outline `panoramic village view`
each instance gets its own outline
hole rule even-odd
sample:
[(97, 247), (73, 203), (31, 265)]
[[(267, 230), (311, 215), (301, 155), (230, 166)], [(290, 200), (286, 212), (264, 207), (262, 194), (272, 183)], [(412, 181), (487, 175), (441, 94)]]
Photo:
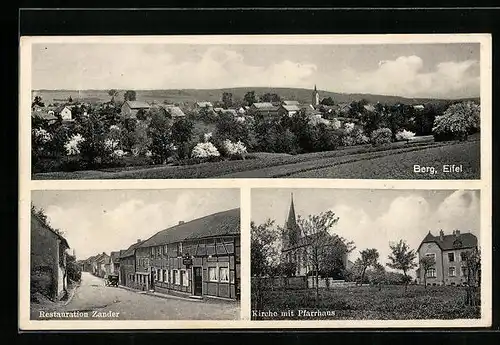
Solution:
[[(274, 177), (397, 179), (478, 179), (480, 175), (480, 147), (479, 44), (377, 46), (370, 48), (358, 46), (351, 47), (283, 46), (279, 49), (261, 45), (241, 47), (158, 45), (134, 45), (118, 48), (125, 50), (123, 61), (116, 61), (113, 46), (75, 45), (36, 45), (33, 54), (33, 85), (31, 111), (32, 128), (32, 174), (34, 179), (130, 179)], [(364, 55), (363, 49), (373, 49)], [(293, 55), (284, 57), (286, 51)]]
[[(240, 318), (240, 218), (238, 190), (185, 190), (125, 191), (34, 191), (31, 212), (31, 311), (31, 320), (235, 320)], [(194, 209), (187, 209), (188, 204)]]
[(480, 307), (481, 258), (479, 242), (479, 191), (357, 190), (325, 189), (299, 189), (291, 191), (287, 189), (252, 189), (251, 259), (252, 305), (251, 316), (252, 320), (309, 320), (362, 319), (390, 320), (407, 319), (460, 319), (481, 317)]

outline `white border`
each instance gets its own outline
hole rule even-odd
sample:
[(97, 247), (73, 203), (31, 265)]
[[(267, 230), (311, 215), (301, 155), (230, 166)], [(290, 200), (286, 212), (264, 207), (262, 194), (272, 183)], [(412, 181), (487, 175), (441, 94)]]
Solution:
[[(492, 271), (491, 181), (492, 151), (491, 143), (492, 115), (492, 74), (492, 57), (491, 34), (412, 34), (408, 35), (246, 35), (224, 36), (83, 36), (21, 37), (20, 52), (20, 94), (19, 179), (20, 183), (19, 214), (19, 327), (23, 330), (60, 330), (151, 329), (210, 329), (261, 328), (277, 329), (290, 328), (429, 328), (486, 327), (491, 325), (492, 301), (491, 275)], [(480, 43), (481, 93), (481, 180), (376, 180), (324, 179), (210, 179), (188, 180), (105, 180), (31, 181), (31, 148), (30, 129), (31, 87), (31, 45), (36, 43), (71, 43), (76, 44), (91, 43), (198, 44), (286, 44), (292, 45), (325, 44), (347, 45), (374, 44), (471, 43)], [(388, 320), (268, 321), (250, 321), (250, 243), (249, 239), (250, 207), (250, 188), (313, 188), (400, 189), (480, 189), (481, 210), (482, 286), (481, 290), (482, 312), (481, 319), (451, 320)], [(39, 321), (29, 320), (29, 274), (21, 274), (30, 271), (30, 251), (29, 214), (31, 190), (140, 189), (161, 189), (165, 188), (240, 188), (241, 208), (241, 255), (241, 320), (231, 321), (171, 321), (159, 320), (137, 321), (114, 320), (110, 321), (86, 320)]]

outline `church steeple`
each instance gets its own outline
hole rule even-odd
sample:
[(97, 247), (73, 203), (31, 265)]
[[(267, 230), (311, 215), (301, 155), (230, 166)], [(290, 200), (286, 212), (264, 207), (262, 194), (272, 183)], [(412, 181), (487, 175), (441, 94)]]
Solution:
[(288, 248), (288, 247), (296, 245), (299, 239), (300, 235), (300, 229), (297, 223), (294, 205), (293, 196), (293, 192), (291, 195), (291, 201), (289, 210), (288, 217), (285, 224), (285, 233), (283, 239), (283, 244), (284, 248)]
[(314, 86), (314, 89), (312, 93), (312, 103), (311, 103), (313, 107), (314, 107), (318, 106), (320, 102), (319, 98), (319, 92), (317, 90), (316, 83)]

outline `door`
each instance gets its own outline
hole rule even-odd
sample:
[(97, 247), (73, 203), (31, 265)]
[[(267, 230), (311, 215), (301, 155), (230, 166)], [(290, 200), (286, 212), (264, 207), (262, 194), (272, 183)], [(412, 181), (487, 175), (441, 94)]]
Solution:
[(193, 292), (195, 296), (202, 296), (202, 267), (193, 267)]

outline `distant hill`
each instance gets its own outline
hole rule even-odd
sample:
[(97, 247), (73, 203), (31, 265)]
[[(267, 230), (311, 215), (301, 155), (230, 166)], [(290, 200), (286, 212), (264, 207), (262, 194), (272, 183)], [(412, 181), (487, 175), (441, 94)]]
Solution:
[[(177, 89), (155, 90), (136, 90), (137, 100), (149, 102), (155, 101), (159, 103), (166, 101), (177, 103), (204, 101), (219, 101), (223, 92), (229, 92), (233, 94), (233, 99), (242, 99), (248, 91), (255, 91), (257, 96), (267, 93), (277, 93), (283, 99), (292, 100), (296, 100), (302, 103), (311, 103), (311, 89), (297, 88), (238, 87), (240, 88), (209, 89)], [(348, 103), (365, 99), (371, 103), (382, 103), (391, 104), (400, 103), (412, 105), (417, 104), (444, 102), (449, 100), (439, 99), (407, 98), (396, 96), (377, 95), (367, 94), (350, 94), (340, 93), (318, 90), (321, 99), (329, 97), (332, 97), (335, 103)], [(75, 101), (83, 101), (91, 103), (109, 101), (111, 97), (108, 94), (108, 90), (34, 90), (33, 93), (42, 96), (43, 101), (47, 103), (64, 102), (70, 97)], [(120, 90), (119, 98), (122, 97), (125, 90)], [(471, 100), (479, 101), (479, 98), (471, 98)]]

